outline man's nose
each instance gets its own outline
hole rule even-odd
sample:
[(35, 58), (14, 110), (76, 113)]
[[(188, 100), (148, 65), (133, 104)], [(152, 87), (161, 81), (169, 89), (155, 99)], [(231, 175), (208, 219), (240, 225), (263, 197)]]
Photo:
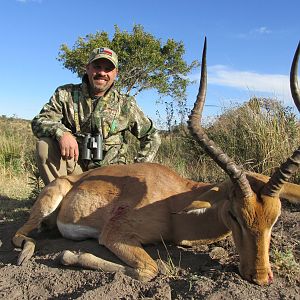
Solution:
[(106, 69), (101, 67), (97, 69), (97, 73), (102, 74), (106, 74), (105, 70)]

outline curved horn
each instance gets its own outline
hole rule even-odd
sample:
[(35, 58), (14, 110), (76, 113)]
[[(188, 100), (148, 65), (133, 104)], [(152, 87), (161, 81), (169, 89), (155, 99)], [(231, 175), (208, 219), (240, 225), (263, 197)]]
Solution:
[[(298, 170), (300, 163), (300, 146), (292, 155), (287, 161), (282, 164), (271, 177), (269, 181), (262, 190), (262, 194), (274, 197), (278, 195), (283, 184)], [(299, 90), (297, 77), (298, 71), (298, 63), (300, 52), (300, 43), (298, 43), (298, 46), (294, 56), (291, 68), (290, 75), (290, 83), (291, 93), (295, 104), (300, 113), (300, 90)]]
[(250, 197), (253, 193), (245, 174), (241, 168), (234, 163), (234, 161), (229, 158), (212, 140), (208, 138), (200, 124), (201, 122), (202, 113), (206, 95), (207, 85), (207, 75), (206, 58), (206, 54), (207, 42), (205, 37), (205, 39), (202, 57), (201, 72), (201, 76), (199, 90), (195, 104), (193, 109), (189, 117), (188, 126), (191, 133), (196, 139), (200, 144), (207, 154), (209, 154), (212, 158), (230, 177), (233, 182), (238, 184), (245, 198), (246, 197)]
[(300, 92), (298, 84), (297, 76), (298, 72), (298, 64), (300, 53), (300, 43), (299, 41), (293, 60), (290, 73), (290, 87), (292, 96), (295, 104), (299, 112), (300, 112)]

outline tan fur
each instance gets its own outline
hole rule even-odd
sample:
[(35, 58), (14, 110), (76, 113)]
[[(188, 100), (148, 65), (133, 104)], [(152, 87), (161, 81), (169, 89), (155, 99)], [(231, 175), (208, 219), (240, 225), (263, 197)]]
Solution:
[[(77, 176), (62, 177), (49, 184), (42, 192), (33, 207), (28, 221), (17, 232), (13, 238), (13, 243), (18, 247), (24, 246), (17, 263), (21, 264), (30, 258), (34, 251), (34, 241), (27, 235), (33, 230), (39, 227), (42, 221), (56, 210), (60, 226), (69, 225), (64, 228), (66, 233), (78, 224), (87, 233), (91, 228), (95, 232), (99, 232), (98, 241), (118, 256), (127, 266), (110, 263), (90, 254), (75, 255), (68, 251), (61, 254), (61, 262), (66, 265), (77, 265), (82, 267), (110, 271), (121, 271), (140, 280), (149, 280), (157, 275), (158, 270), (156, 263), (142, 248), (142, 244), (159, 242), (163, 239), (181, 245), (191, 246), (200, 243), (210, 243), (226, 237), (232, 231), (240, 258), (240, 271), (242, 276), (248, 280), (263, 284), (268, 282), (272, 276), (268, 254), (271, 230), (280, 213), (280, 200), (271, 198), (257, 199), (256, 193), (252, 198), (242, 199), (239, 191), (229, 179), (219, 185), (195, 182), (181, 177), (167, 167), (157, 164), (144, 163), (142, 164), (108, 166), (90, 171)], [(259, 191), (269, 178), (259, 174), (248, 173), (248, 178), (254, 191)], [(299, 185), (286, 184), (283, 189), (283, 195), (289, 200), (300, 202), (300, 193), (294, 193), (295, 186), (299, 192)], [(76, 229), (71, 233), (77, 235)]]

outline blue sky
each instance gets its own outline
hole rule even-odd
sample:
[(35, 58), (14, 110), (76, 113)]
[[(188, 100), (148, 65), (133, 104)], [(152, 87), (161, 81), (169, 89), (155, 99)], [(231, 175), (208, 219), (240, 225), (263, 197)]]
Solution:
[[(57, 59), (60, 45), (66, 42), (71, 48), (78, 37), (98, 31), (107, 31), (112, 37), (115, 23), (122, 30), (130, 31), (134, 24), (142, 24), (145, 30), (163, 41), (171, 38), (184, 43), (186, 51), (184, 59), (189, 62), (200, 58), (204, 36), (208, 37), (208, 93), (204, 114), (208, 116), (220, 113), (221, 108), (233, 102), (243, 102), (254, 96), (274, 97), (292, 106), (288, 80), (290, 66), (294, 51), (300, 38), (300, 0), (253, 0), (249, 1), (237, 0), (211, 0), (207, 1), (195, 0), (182, 1), (172, 0), (159, 1), (127, 0), (102, 1), (90, 0), (2, 0), (0, 4), (0, 31), (1, 35), (0, 60), (1, 71), (0, 76), (0, 115), (15, 116), (31, 120), (49, 99), (57, 86), (71, 82), (76, 83), (81, 81), (68, 70), (64, 69)], [(155, 104), (156, 93), (148, 92), (138, 95), (137, 101), (147, 115), (156, 120), (157, 109), (164, 116), (164, 108)], [(188, 105), (192, 105), (197, 93), (198, 87), (196, 83), (188, 89)], [(196, 70), (189, 76), (198, 80), (200, 70)]]

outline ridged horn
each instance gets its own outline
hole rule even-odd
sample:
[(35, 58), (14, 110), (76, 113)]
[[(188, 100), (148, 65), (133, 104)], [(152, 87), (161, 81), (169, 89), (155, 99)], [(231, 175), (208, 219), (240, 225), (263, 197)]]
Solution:
[[(292, 155), (292, 156), (277, 169), (263, 189), (261, 193), (264, 195), (272, 196), (273, 197), (278, 195), (282, 186), (283, 186), (284, 182), (288, 180), (298, 169), (300, 164), (300, 146)], [(300, 52), (300, 44), (299, 42), (295, 53), (292, 64), (290, 74), (290, 84), (291, 92), (295, 105), (300, 113), (300, 92), (298, 84), (297, 76), (298, 72), (298, 64)]]
[(228, 157), (211, 139), (209, 139), (201, 125), (201, 121), (202, 113), (206, 96), (207, 84), (207, 72), (206, 57), (207, 41), (205, 36), (205, 38), (202, 56), (200, 85), (196, 101), (189, 117), (188, 123), (188, 127), (191, 133), (201, 146), (208, 155), (228, 174), (233, 182), (238, 184), (242, 192), (244, 197), (248, 197), (252, 196), (253, 192), (244, 172), (241, 167), (236, 165), (233, 160)]

